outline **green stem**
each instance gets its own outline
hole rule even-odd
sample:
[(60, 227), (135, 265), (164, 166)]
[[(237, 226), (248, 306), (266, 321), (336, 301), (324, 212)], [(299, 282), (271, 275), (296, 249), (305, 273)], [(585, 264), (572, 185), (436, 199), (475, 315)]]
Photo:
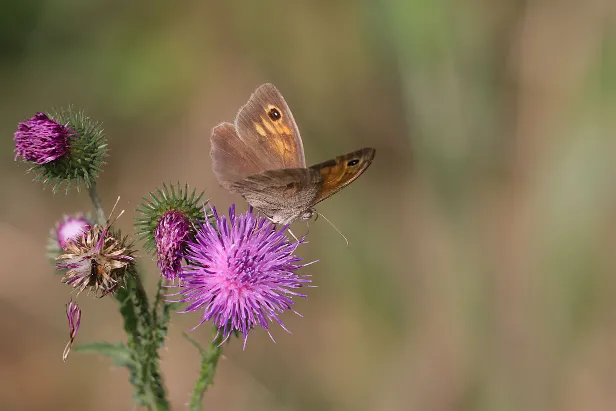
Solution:
[(210, 344), (208, 352), (204, 349), (194, 340), (188, 334), (184, 333), (185, 338), (189, 340), (199, 351), (202, 357), (200, 373), (192, 393), (190, 401), (189, 408), (192, 411), (199, 411), (202, 409), (201, 405), (203, 397), (208, 388), (212, 385), (218, 362), (219, 359), (222, 354), (222, 348), (220, 345), (223, 340), (222, 332), (220, 334), (215, 326), (214, 331), (215, 339)]
[[(146, 292), (138, 272), (130, 273), (125, 289), (118, 290), (115, 297), (120, 304), (120, 311), (123, 317), (125, 330), (129, 341), (128, 346), (132, 349), (134, 358), (138, 365), (134, 368), (129, 368), (131, 373), (131, 381), (141, 401), (150, 410), (162, 411), (169, 410), (169, 405), (167, 401), (159, 367), (159, 359), (155, 334), (157, 326), (149, 310), (149, 304)], [(106, 224), (106, 219), (101, 200), (96, 189), (96, 185), (92, 184), (89, 188), (89, 193), (95, 213), (96, 222), (102, 226)]]
[(97, 192), (96, 183), (92, 183), (89, 188), (88, 192), (94, 208), (96, 219), (97, 224), (101, 226), (105, 225), (106, 221), (105, 214), (103, 209), (101, 200)]

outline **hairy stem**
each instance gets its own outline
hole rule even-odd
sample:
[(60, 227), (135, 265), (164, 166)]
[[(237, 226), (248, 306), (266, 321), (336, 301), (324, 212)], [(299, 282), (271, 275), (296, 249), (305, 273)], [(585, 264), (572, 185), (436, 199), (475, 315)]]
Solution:
[(220, 345), (223, 340), (223, 336), (215, 326), (214, 331), (215, 335), (209, 346), (209, 351), (207, 351), (200, 346), (197, 342), (185, 333), (184, 335), (200, 352), (202, 359), (200, 372), (191, 396), (189, 407), (190, 411), (198, 411), (202, 409), (201, 403), (204, 395), (207, 390), (213, 383), (213, 381), (219, 359), (222, 354), (222, 348)]
[(91, 201), (94, 208), (96, 221), (100, 226), (104, 225), (106, 221), (105, 214), (103, 209), (101, 200), (97, 192), (96, 183), (92, 183), (88, 190)]
[[(164, 411), (169, 409), (169, 405), (166, 399), (165, 390), (160, 372), (155, 331), (157, 325), (150, 312), (147, 294), (138, 273), (134, 272), (130, 274), (125, 288), (117, 292), (115, 296), (120, 304), (120, 311), (123, 317), (125, 330), (128, 336), (128, 345), (133, 352), (133, 358), (138, 363), (137, 367), (129, 368), (131, 375), (130, 380), (136, 390), (139, 401), (151, 410)], [(96, 184), (92, 184), (89, 188), (89, 195), (94, 209), (96, 222), (102, 227), (107, 223), (101, 200), (96, 189)]]

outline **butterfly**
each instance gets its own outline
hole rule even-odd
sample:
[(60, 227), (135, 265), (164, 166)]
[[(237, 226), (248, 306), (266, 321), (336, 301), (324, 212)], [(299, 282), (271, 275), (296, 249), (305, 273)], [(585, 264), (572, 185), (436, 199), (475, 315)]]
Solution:
[(244, 197), (246, 201), (277, 224), (289, 224), (298, 219), (307, 220), (315, 213), (314, 206), (337, 192), (358, 178), (370, 165), (375, 155), (375, 148), (363, 148), (306, 168), (303, 144), (297, 125), (284, 98), (274, 85), (267, 83), (258, 87), (238, 113), (234, 124), (224, 122), (213, 128), (211, 138), (211, 154), (213, 171), (221, 186)]

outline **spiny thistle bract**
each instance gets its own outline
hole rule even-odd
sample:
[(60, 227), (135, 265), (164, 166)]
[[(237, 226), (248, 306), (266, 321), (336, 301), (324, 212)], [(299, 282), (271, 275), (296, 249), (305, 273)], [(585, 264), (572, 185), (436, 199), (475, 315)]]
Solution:
[(189, 194), (188, 184), (182, 187), (178, 182), (177, 186), (164, 184), (162, 189), (158, 188), (155, 193), (150, 192), (150, 198), (143, 198), (143, 203), (136, 209), (144, 216), (136, 218), (136, 231), (140, 236), (146, 250), (150, 252), (155, 250), (159, 267), (165, 279), (171, 281), (175, 280), (181, 269), (181, 261), (185, 243), (193, 234), (195, 224), (204, 221), (204, 204), (200, 203), (204, 192), (197, 195), (195, 189)]

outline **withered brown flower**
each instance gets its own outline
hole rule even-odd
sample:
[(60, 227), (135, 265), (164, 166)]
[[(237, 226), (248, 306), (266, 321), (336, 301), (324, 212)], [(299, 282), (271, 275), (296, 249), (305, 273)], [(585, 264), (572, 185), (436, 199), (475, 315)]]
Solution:
[(63, 261), (56, 263), (57, 270), (68, 270), (62, 278), (62, 282), (69, 284), (80, 292), (87, 290), (93, 292), (101, 297), (116, 290), (119, 285), (124, 281), (126, 275), (131, 272), (135, 261), (133, 250), (126, 237), (122, 238), (120, 234), (115, 234), (106, 226), (102, 228), (96, 225), (76, 239), (69, 241), (64, 249), (66, 253), (56, 258)]

